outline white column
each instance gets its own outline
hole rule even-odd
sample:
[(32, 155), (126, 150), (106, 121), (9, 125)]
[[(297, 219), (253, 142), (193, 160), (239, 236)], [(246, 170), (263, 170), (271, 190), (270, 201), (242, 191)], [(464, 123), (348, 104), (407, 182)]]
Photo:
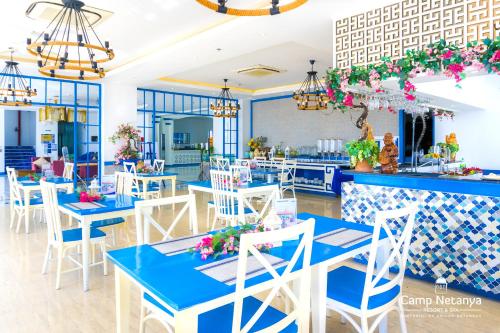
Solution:
[(111, 143), (109, 139), (115, 131), (118, 125), (125, 123), (130, 123), (135, 126), (137, 125), (137, 86), (122, 83), (117, 81), (110, 80), (102, 82), (102, 90), (101, 131), (102, 139), (101, 137), (102, 148), (101, 167), (104, 171), (104, 162), (110, 161), (114, 161), (114, 155), (118, 146)]
[(250, 121), (250, 109), (251, 99), (249, 98), (240, 99), (241, 109), (239, 115), (239, 135), (238, 139), (239, 141), (239, 145), (238, 149), (240, 154), (240, 157), (244, 157), (245, 152), (249, 151), (247, 144), (250, 139), (250, 128), (251, 124)]

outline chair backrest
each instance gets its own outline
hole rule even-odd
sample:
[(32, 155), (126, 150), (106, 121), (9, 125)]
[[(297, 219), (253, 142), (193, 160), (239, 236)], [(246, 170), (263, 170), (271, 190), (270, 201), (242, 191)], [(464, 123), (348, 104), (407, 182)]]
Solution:
[(125, 172), (115, 172), (115, 193), (118, 195), (131, 195), (132, 193), (132, 183), (133, 179), (130, 175)]
[(153, 165), (153, 170), (156, 172), (164, 172), (164, 170), (165, 160), (155, 159)]
[[(307, 332), (309, 328), (310, 286), (311, 274), (310, 261), (312, 249), (313, 235), (315, 220), (310, 218), (302, 223), (286, 228), (258, 233), (243, 234), (240, 240), (235, 295), (232, 332), (249, 332), (280, 291), (283, 296), (290, 299), (294, 309), (281, 320), (266, 328), (260, 328), (259, 332), (279, 332), (295, 321), (299, 327), (298, 332)], [(258, 249), (259, 245), (286, 241), (294, 239), (301, 239), (290, 260), (282, 266), (275, 268), (269, 261)], [(247, 265), (249, 257), (253, 258), (265, 268), (265, 273), (271, 274), (272, 280), (265, 283), (246, 287), (245, 283), (248, 269)], [(244, 327), (241, 328), (243, 308), (243, 300), (249, 296), (258, 294), (270, 289), (262, 304), (246, 323)], [(294, 282), (294, 291), (290, 287), (290, 282)]]
[[(138, 239), (137, 240), (138, 244), (146, 244), (150, 243), (150, 226), (153, 226), (162, 236), (162, 241), (173, 238), (171, 236), (173, 230), (181, 221), (184, 216), (188, 213), (188, 219), (189, 223), (193, 228), (193, 234), (198, 234), (197, 221), (197, 215), (195, 198), (194, 194), (180, 196), (168, 197), (156, 199), (140, 201), (136, 202), (135, 207), (136, 225), (143, 226), (143, 235), (137, 235)], [(167, 206), (171, 206), (175, 204), (181, 204), (184, 203), (184, 204), (170, 224), (166, 231), (152, 216), (153, 207)], [(165, 216), (161, 216), (161, 222), (165, 222)]]
[(280, 178), (279, 176), (280, 185), (281, 185), (288, 183), (292, 183), (292, 185), (295, 181), (296, 168), (297, 164), (297, 160), (282, 160), (280, 165), (279, 163), (278, 168), (279, 169), (281, 169)]
[(234, 188), (234, 183), (233, 176), (231, 171), (211, 170), (210, 173), (212, 190), (214, 202), (215, 210), (218, 217), (228, 219), (234, 222), (236, 219), (235, 205)]
[(214, 157), (210, 157), (210, 165), (211, 169), (220, 170), (229, 170), (230, 162), (229, 158), (225, 158), (221, 156), (212, 156)]
[(6, 171), (8, 178), (10, 195), (12, 204), (16, 202), (17, 202), (19, 206), (23, 206), (23, 197), (18, 183), (16, 171), (15, 169), (10, 167), (6, 167)]
[(63, 175), (62, 175), (64, 179), (69, 179), (73, 180), (74, 163), (65, 162), (64, 165)]
[(139, 182), (137, 178), (137, 174), (136, 167), (135, 163), (131, 162), (123, 162), (124, 170), (125, 172), (131, 180), (131, 188), (136, 190), (138, 194), (140, 191)]
[[(367, 310), (370, 297), (380, 294), (391, 289), (397, 285), (402, 286), (406, 265), (417, 209), (417, 204), (415, 203), (404, 208), (386, 211), (379, 211), (376, 213), (373, 237), (367, 266), (365, 284), (361, 305), (361, 310)], [(387, 250), (387, 260), (382, 267), (375, 268), (376, 260), (380, 250), (379, 239), (382, 232), (387, 233), (389, 244)], [(390, 220), (395, 219), (399, 221), (406, 219), (406, 222), (401, 232), (394, 234), (389, 225)], [(396, 267), (399, 272), (393, 276), (389, 278), (389, 268)], [(382, 278), (388, 279), (388, 283), (379, 284)], [(377, 274), (374, 276), (375, 270)]]
[(251, 169), (249, 163), (246, 164), (248, 165), (234, 165), (230, 166), (230, 170), (233, 176), (233, 179), (237, 177), (241, 179), (245, 177), (246, 177), (246, 182), (252, 182), (252, 178)]
[(41, 190), (43, 202), (43, 207), (47, 224), (48, 238), (49, 245), (55, 242), (59, 243), (63, 242), (61, 221), (58, 206), (57, 189), (55, 184), (43, 181), (41, 181)]
[(254, 157), (254, 161), (256, 166), (259, 168), (265, 168), (271, 165), (271, 161), (269, 161), (265, 158), (267, 157), (257, 156), (259, 157)]

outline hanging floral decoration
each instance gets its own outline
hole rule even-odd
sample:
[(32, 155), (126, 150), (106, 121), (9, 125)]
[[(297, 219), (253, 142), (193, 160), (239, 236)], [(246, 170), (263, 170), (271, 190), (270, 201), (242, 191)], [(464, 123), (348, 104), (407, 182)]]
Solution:
[(465, 77), (464, 71), (469, 68), (477, 71), (481, 70), (490, 73), (500, 74), (500, 36), (495, 40), (485, 39), (481, 42), (468, 43), (464, 49), (452, 44), (448, 44), (444, 39), (432, 44), (422, 50), (408, 50), (403, 58), (393, 62), (389, 57), (382, 57), (382, 63), (368, 66), (355, 66), (345, 69), (334, 68), (327, 71), (327, 93), (334, 107), (343, 111), (348, 107), (353, 107), (353, 95), (347, 88), (351, 85), (365, 86), (379, 92), (383, 92), (381, 82), (393, 77), (399, 79), (399, 86), (407, 100), (412, 101), (416, 99), (415, 92), (417, 88), (409, 81), (422, 73), (431, 76), (441, 74), (454, 79), (458, 86)]

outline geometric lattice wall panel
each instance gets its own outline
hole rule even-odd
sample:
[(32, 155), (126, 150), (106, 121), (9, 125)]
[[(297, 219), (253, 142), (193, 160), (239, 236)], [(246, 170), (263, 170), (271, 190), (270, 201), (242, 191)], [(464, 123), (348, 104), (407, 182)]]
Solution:
[(404, 0), (404, 1), (341, 19), (336, 21), (335, 38), (335, 53), (336, 67), (345, 68), (355, 65), (365, 65), (380, 62), (381, 57), (386, 56), (396, 59), (402, 57), (407, 49), (419, 49), (442, 38), (451, 43), (463, 46), (469, 41), (494, 38), (500, 35), (500, 0)]

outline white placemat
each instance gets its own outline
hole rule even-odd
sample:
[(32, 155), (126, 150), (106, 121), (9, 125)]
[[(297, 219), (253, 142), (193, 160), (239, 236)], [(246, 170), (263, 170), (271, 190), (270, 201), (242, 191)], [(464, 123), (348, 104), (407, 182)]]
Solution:
[(21, 183), (26, 184), (34, 184), (38, 182), (31, 180), (24, 180), (22, 181), (21, 182)]
[(371, 238), (372, 234), (368, 232), (344, 228), (340, 228), (324, 234), (316, 236), (314, 239), (315, 241), (329, 245), (342, 247), (343, 248), (347, 248)]
[[(215, 279), (228, 285), (234, 285), (236, 282), (236, 278), (238, 262), (238, 255), (207, 264), (196, 268), (199, 271)], [(247, 279), (266, 273), (267, 271), (261, 263), (253, 256), (249, 256), (247, 262), (247, 270), (246, 279)], [(262, 252), (263, 257), (270, 263), (272, 267), (276, 269), (280, 267), (286, 266), (288, 262), (285, 260)]]
[(94, 202), (79, 202), (75, 203), (68, 203), (64, 205), (74, 209), (80, 210), (84, 210), (93, 209), (106, 207), (104, 205)]
[(198, 235), (179, 238), (171, 240), (160, 242), (151, 246), (163, 254), (170, 256), (186, 252), (191, 248), (192, 248), (205, 237), (209, 236), (206, 232), (205, 234)]

